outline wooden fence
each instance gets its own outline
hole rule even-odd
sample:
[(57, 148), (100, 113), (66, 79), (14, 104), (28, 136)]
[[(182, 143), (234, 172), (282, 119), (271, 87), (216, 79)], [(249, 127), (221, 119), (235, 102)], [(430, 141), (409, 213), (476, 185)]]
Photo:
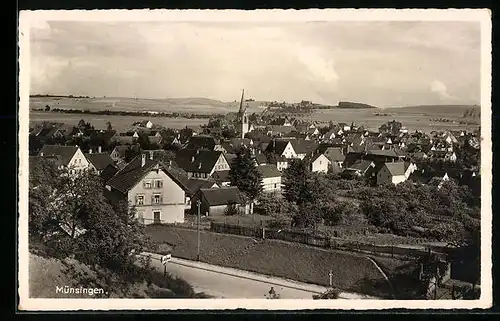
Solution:
[(266, 228), (253, 227), (210, 222), (210, 231), (218, 233), (231, 234), (259, 238), (273, 239), (304, 244), (317, 247), (328, 249), (351, 251), (360, 252), (369, 254), (396, 257), (400, 257), (417, 258), (426, 255), (432, 249), (434, 253), (440, 253), (445, 254), (446, 249), (440, 248), (434, 248), (423, 246), (417, 246), (413, 247), (407, 246), (379, 245), (348, 240), (340, 238), (325, 236), (315, 235), (310, 232), (300, 231), (295, 231), (286, 229)]

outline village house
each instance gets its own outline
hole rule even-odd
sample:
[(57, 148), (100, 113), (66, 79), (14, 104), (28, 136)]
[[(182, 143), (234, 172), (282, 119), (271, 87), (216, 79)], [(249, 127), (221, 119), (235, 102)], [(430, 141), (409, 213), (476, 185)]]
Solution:
[(192, 206), (192, 201), (191, 201), (194, 196), (200, 189), (205, 189), (218, 188), (221, 186), (213, 180), (209, 179), (199, 179), (191, 178), (186, 180), (184, 184), (185, 186), (185, 210), (191, 210)]
[(349, 173), (351, 173), (357, 176), (366, 177), (368, 177), (370, 172), (369, 170), (375, 168), (375, 162), (368, 160), (358, 160), (353, 163), (353, 164), (346, 166), (345, 167), (344, 172)]
[(63, 125), (61, 124), (53, 124), (49, 125), (45, 125), (45, 127), (42, 127), (36, 128), (32, 131), (31, 135), (38, 137), (43, 140), (58, 138), (62, 138), (65, 137), (65, 134), (61, 127)]
[(125, 163), (126, 163), (126, 159), (127, 153), (130, 150), (140, 151), (140, 146), (137, 144), (133, 144), (131, 145), (119, 145), (114, 148), (111, 152), (110, 155), (113, 160), (116, 164)]
[(288, 159), (293, 158), (297, 158), (297, 155), (290, 141), (288, 140), (273, 139), (272, 142), (267, 145), (266, 151), (267, 153), (271, 153), (279, 157), (283, 157)]
[(116, 165), (113, 161), (113, 164), (109, 164), (101, 171), (99, 175), (103, 181), (105, 183), (106, 183), (120, 170), (122, 169), (127, 165), (123, 163), (117, 164)]
[(252, 150), (253, 146), (253, 140), (249, 138), (232, 138), (232, 139), (221, 142), (220, 147), (221, 145), (221, 150), (225, 153), (232, 153), (232, 154), (236, 153), (237, 149), (241, 147), (251, 148)]
[(153, 128), (153, 123), (149, 120), (145, 120), (137, 123), (132, 124), (134, 125), (138, 125), (137, 126), (146, 128), (150, 129)]
[(333, 172), (338, 172), (342, 170), (343, 164), (345, 160), (345, 156), (341, 147), (328, 147), (323, 153), (330, 162), (330, 165)]
[(449, 162), (456, 162), (457, 160), (457, 156), (455, 152), (441, 151), (431, 151), (430, 154), (431, 158), (434, 159), (438, 159)]
[(273, 164), (263, 165), (256, 167), (262, 176), (262, 182), (263, 192), (276, 192), (281, 190), (282, 184), (282, 173), (278, 169), (276, 165)]
[(291, 127), (293, 125), (287, 117), (280, 117), (275, 119), (270, 123), (270, 125), (275, 126)]
[(125, 167), (117, 173), (107, 182), (106, 187), (112, 198), (120, 200), (127, 200), (130, 206), (134, 206), (136, 210), (136, 216), (140, 222), (145, 224), (162, 223), (184, 223), (185, 195), (184, 186), (176, 176), (172, 173), (168, 167), (158, 160), (153, 159), (153, 155), (140, 154), (136, 157)]
[(213, 137), (209, 135), (195, 135), (191, 137), (190, 137), (187, 142), (183, 147), (183, 149), (194, 150), (203, 150), (214, 151), (216, 146), (218, 145), (218, 144), (214, 137)]
[(330, 168), (331, 163), (329, 159), (323, 154), (319, 153), (315, 153), (311, 158), (309, 163), (311, 173), (312, 172), (314, 172), (327, 173), (329, 168)]
[(257, 166), (266, 165), (268, 162), (266, 155), (259, 150), (257, 150), (257, 151), (254, 155), (254, 159)]
[(140, 133), (138, 131), (132, 130), (131, 131), (127, 131), (123, 133), (119, 133), (121, 134), (118, 136), (125, 137), (132, 137), (136, 139), (139, 138)]
[(164, 145), (169, 146), (176, 146), (180, 147), (182, 145), (179, 139), (180, 139), (180, 134), (175, 135), (161, 134), (162, 136), (162, 141)]
[(272, 164), (276, 165), (277, 169), (280, 171), (282, 171), (288, 168), (289, 163), (290, 159), (282, 156), (276, 156), (274, 160), (269, 163)]
[(410, 176), (416, 169), (416, 165), (412, 163), (406, 162), (390, 162), (384, 164), (377, 174), (377, 184), (379, 185), (391, 183), (396, 185), (407, 180)]
[(189, 150), (187, 149), (178, 151), (175, 160), (178, 166), (186, 172), (189, 178), (210, 178), (214, 172), (229, 170), (230, 166), (224, 154), (220, 151), (200, 150)]
[(212, 174), (212, 179), (220, 186), (225, 187), (230, 186), (230, 178), (229, 174), (230, 170), (226, 170), (222, 171), (217, 171)]
[(351, 130), (351, 126), (346, 123), (338, 123), (338, 127), (341, 129), (342, 129), (343, 132), (349, 131)]
[(39, 150), (38, 156), (47, 157), (57, 157), (59, 165), (59, 168), (68, 168), (70, 174), (78, 173), (83, 171), (89, 169), (90, 165), (89, 162), (81, 150), (78, 146), (47, 145), (44, 145), (40, 151)]
[(198, 209), (198, 200), (200, 201), (199, 206), (200, 214), (206, 216), (219, 216), (224, 215), (228, 206), (234, 206), (236, 211), (241, 212), (248, 213), (248, 206), (245, 205), (245, 202), (241, 196), (238, 187), (221, 187), (219, 188), (211, 188), (207, 189), (203, 188), (199, 189), (192, 199), (191, 204), (192, 205), (191, 209), (192, 213), (197, 213)]
[(103, 172), (104, 169), (110, 165), (115, 166), (115, 164), (113, 160), (109, 154), (107, 153), (102, 153), (99, 149), (97, 153), (93, 153), (92, 150), (88, 153), (84, 154), (88, 161), (90, 170), (94, 172), (99, 175)]
[(408, 133), (408, 129), (407, 128), (403, 126), (403, 127), (400, 128), (399, 132), (403, 134), (407, 134)]
[(328, 141), (334, 139), (338, 137), (342, 137), (343, 133), (344, 133), (343, 129), (336, 126), (335, 126), (326, 133), (322, 138), (323, 140)]
[(318, 145), (315, 141), (311, 141), (299, 139), (290, 139), (289, 141), (291, 144), (296, 155), (296, 157), (294, 158), (304, 159), (307, 155), (312, 153), (318, 146)]
[(345, 143), (351, 146), (360, 146), (364, 144), (365, 142), (365, 138), (362, 133), (349, 133), (349, 134), (345, 136), (343, 140), (344, 142)]
[(399, 155), (393, 150), (395, 149), (389, 149), (387, 150), (370, 150), (366, 151), (365, 155), (363, 155), (363, 159), (371, 160), (377, 162), (392, 162), (399, 161), (403, 160), (405, 156)]
[(276, 126), (270, 125), (272, 126), (267, 126), (267, 135), (278, 137), (289, 135), (296, 130), (293, 126)]

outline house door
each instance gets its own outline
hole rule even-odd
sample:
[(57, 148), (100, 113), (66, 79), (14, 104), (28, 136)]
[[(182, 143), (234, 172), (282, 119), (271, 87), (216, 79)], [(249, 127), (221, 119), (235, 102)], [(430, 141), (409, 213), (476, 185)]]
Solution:
[(155, 223), (161, 223), (161, 212), (159, 211), (153, 211), (154, 224)]

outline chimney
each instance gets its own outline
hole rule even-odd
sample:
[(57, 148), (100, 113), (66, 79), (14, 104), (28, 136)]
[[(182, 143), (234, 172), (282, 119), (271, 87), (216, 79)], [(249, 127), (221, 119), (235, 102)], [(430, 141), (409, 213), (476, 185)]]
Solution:
[(92, 154), (92, 149), (90, 147), (89, 152), (89, 154)]
[(145, 154), (141, 154), (141, 167), (144, 167), (146, 162), (146, 156)]
[(192, 164), (195, 160), (195, 158), (193, 155), (191, 158), (191, 159)]
[(149, 156), (150, 160), (153, 160), (153, 151), (149, 151)]
[(100, 146), (98, 146), (98, 153), (101, 153), (102, 151), (102, 147)]
[(171, 168), (172, 164), (172, 160), (169, 160), (169, 163), (168, 168)]
[(44, 156), (44, 152), (40, 152), (40, 156)]

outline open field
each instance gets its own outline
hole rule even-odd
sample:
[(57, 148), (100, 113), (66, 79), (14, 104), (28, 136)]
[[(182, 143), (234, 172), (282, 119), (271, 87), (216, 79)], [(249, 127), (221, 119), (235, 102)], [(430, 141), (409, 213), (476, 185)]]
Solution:
[[(329, 280), (328, 271), (333, 270), (333, 286), (346, 291), (361, 292), (358, 288), (370, 280), (382, 284), (383, 288), (374, 289), (375, 293), (364, 293), (370, 295), (380, 295), (380, 291), (386, 294), (390, 291), (384, 284), (382, 275), (373, 263), (365, 256), (339, 251), (329, 251), (294, 243), (285, 242), (274, 240), (256, 240), (246, 237), (213, 233), (202, 231), (200, 235), (200, 260), (207, 263), (250, 271), (320, 285), (328, 285)], [(193, 230), (183, 229), (158, 225), (147, 226), (148, 233), (155, 242), (161, 243), (165, 242), (174, 246), (172, 256), (191, 260), (196, 259), (197, 251), (197, 232)], [(407, 262), (388, 258), (394, 266), (406, 264)]]
[[(405, 107), (381, 109), (344, 109), (346, 108), (316, 110), (312, 113), (299, 116), (299, 118), (326, 124), (331, 121), (335, 123), (342, 122), (349, 123), (353, 122), (372, 130), (377, 130), (379, 126), (392, 120), (396, 120), (400, 122), (410, 130), (422, 130), (427, 132), (446, 129), (455, 130), (467, 129), (472, 130), (478, 127), (477, 125), (463, 125), (458, 122), (465, 120), (462, 116), (464, 112), (473, 106), (418, 106), (414, 107)], [(123, 111), (153, 111), (173, 113), (172, 112), (202, 114), (222, 114), (238, 111), (239, 101), (227, 102), (204, 98), (137, 99), (129, 98), (99, 98), (34, 97), (30, 99), (30, 109), (44, 108), (48, 104), (51, 108), (76, 109)], [(50, 120), (66, 122), (77, 122), (81, 119), (91, 120), (100, 126), (109, 120), (118, 128), (122, 128), (122, 122), (132, 123), (140, 118), (135, 116), (118, 116), (88, 115), (36, 112), (30, 111), (30, 121)], [(208, 119), (188, 119), (155, 118), (157, 123), (168, 127), (177, 128), (187, 126), (197, 126), (207, 123)], [(264, 109), (263, 102), (248, 102), (248, 113), (261, 113)], [(444, 118), (452, 120), (445, 123), (430, 120), (438, 118)], [(389, 114), (386, 116), (375, 115), (378, 114)], [(473, 120), (479, 123), (479, 119)]]
[[(105, 129), (108, 121), (112, 124), (113, 128), (119, 132), (126, 131), (134, 122), (142, 120), (142, 117), (134, 116), (103, 115), (81, 114), (75, 114), (52, 112), (46, 112), (30, 111), (30, 125), (31, 125), (45, 121), (50, 121), (59, 122), (76, 125), (81, 119), (92, 124), (97, 129)], [(169, 128), (180, 129), (186, 126), (193, 128), (196, 128), (204, 124), (208, 123), (208, 119), (169, 118), (159, 117), (153, 117), (149, 119), (155, 124), (161, 125)]]
[[(473, 125), (462, 125), (458, 123), (461, 119), (461, 112), (455, 113), (441, 114), (437, 107), (435, 114), (426, 114), (405, 112), (404, 108), (400, 111), (396, 109), (392, 109), (388, 116), (377, 116), (376, 113), (386, 113), (386, 111), (378, 109), (333, 109), (317, 110), (312, 114), (303, 116), (301, 118), (326, 124), (331, 120), (335, 123), (342, 122), (350, 124), (353, 120), (357, 126), (361, 125), (370, 130), (377, 130), (381, 125), (390, 121), (395, 120), (400, 122), (411, 131), (420, 130), (427, 132), (434, 130), (442, 130), (449, 129), (451, 130), (474, 129), (478, 127)], [(436, 118), (447, 118), (455, 121), (457, 123), (444, 123), (429, 120)]]
[[(43, 108), (48, 104), (51, 108), (70, 109), (87, 109), (91, 111), (103, 110), (132, 111), (148, 111), (189, 113), (206, 114), (211, 114), (237, 112), (239, 107), (239, 101), (235, 102), (223, 102), (216, 100), (204, 98), (180, 98), (158, 99), (110, 98), (77, 98), (59, 97), (30, 97), (30, 109), (35, 109)], [(248, 109), (249, 113), (262, 111), (264, 109), (258, 107), (259, 103), (251, 102)]]

